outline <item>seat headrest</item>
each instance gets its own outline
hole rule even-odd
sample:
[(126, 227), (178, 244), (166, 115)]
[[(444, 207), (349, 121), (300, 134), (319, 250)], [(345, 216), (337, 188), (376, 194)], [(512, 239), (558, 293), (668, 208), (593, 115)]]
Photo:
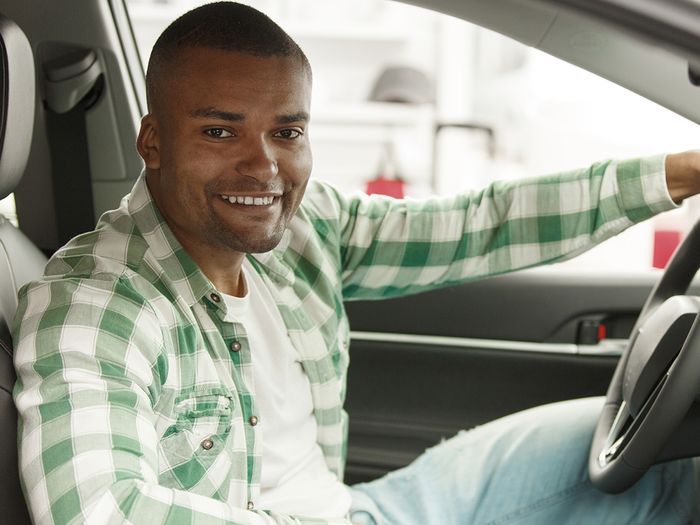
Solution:
[(36, 81), (33, 55), (30, 43), (21, 29), (12, 20), (0, 15), (0, 98), (0, 198), (4, 198), (14, 191), (25, 170), (30, 150), (34, 122)]

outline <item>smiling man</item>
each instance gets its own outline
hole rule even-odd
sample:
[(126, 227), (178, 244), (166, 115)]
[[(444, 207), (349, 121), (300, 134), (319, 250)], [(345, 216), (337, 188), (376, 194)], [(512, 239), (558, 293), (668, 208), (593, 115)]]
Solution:
[[(20, 465), (24, 492), (34, 521), (40, 524), (96, 523), (171, 524), (309, 524), (592, 523), (687, 523), (697, 518), (695, 472), (689, 460), (657, 466), (632, 489), (617, 497), (594, 491), (585, 473), (588, 448), (601, 400), (582, 400), (538, 408), (464, 433), (428, 451), (411, 466), (372, 483), (351, 487), (342, 484), (347, 431), (344, 403), (349, 334), (342, 301), (408, 294), (570, 257), (698, 191), (700, 160), (695, 152), (632, 161), (599, 163), (583, 170), (511, 183), (497, 183), (480, 192), (420, 202), (341, 195), (327, 184), (309, 181), (312, 165), (308, 131), (312, 70), (300, 48), (266, 16), (240, 4), (220, 2), (192, 10), (167, 28), (154, 47), (147, 74), (149, 113), (143, 119), (137, 146), (147, 168), (118, 209), (103, 215), (95, 230), (73, 239), (49, 261), (44, 279), (22, 288), (14, 335), (18, 381), (15, 393), (20, 417)], [(566, 213), (553, 232), (545, 226)]]

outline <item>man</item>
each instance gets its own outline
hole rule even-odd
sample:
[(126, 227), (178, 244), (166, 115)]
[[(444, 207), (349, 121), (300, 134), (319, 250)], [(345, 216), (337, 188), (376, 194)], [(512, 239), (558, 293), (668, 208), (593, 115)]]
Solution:
[[(147, 73), (149, 113), (143, 119), (137, 145), (147, 169), (119, 208), (102, 217), (96, 229), (72, 240), (51, 259), (44, 279), (22, 289), (14, 334), (18, 379), (16, 401), (20, 416), (20, 461), (24, 491), (35, 523), (262, 524), (365, 523), (684, 523), (690, 521), (696, 490), (690, 461), (658, 466), (624, 496), (606, 496), (592, 489), (584, 471), (587, 448), (600, 403), (594, 399), (535, 409), (465, 433), (427, 452), (414, 465), (371, 484), (350, 488), (342, 484), (347, 422), (342, 407), (348, 358), (348, 326), (342, 300), (411, 293), (568, 257), (698, 192), (700, 159), (695, 152), (621, 163), (604, 163), (555, 177), (494, 185), (479, 193), (421, 202), (342, 196), (325, 184), (308, 182), (312, 164), (308, 135), (312, 71), (301, 49), (262, 13), (238, 4), (222, 2), (195, 9), (169, 26), (155, 45)], [(561, 232), (534, 231), (519, 218), (565, 213), (578, 220), (562, 221)], [(560, 209), (542, 209), (550, 194), (567, 194)]]

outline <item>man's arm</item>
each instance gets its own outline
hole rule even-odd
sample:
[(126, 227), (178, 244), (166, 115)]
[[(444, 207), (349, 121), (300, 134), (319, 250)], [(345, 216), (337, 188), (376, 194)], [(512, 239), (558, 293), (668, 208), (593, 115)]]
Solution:
[(665, 164), (667, 185), (671, 198), (677, 203), (700, 192), (700, 151), (694, 150), (680, 153), (667, 155)]
[[(642, 159), (598, 162), (587, 168), (541, 177), (495, 182), (481, 191), (416, 201), (360, 196), (345, 198), (327, 187), (317, 185), (312, 190), (310, 212), (316, 206), (317, 213), (324, 221), (335, 220), (329, 230), (337, 232), (343, 291), (345, 299), (375, 299), (413, 293), (571, 258), (637, 223), (676, 206), (670, 195), (666, 181), (665, 156)], [(670, 160), (670, 183), (677, 197), (694, 191), (694, 155), (686, 154)]]
[[(148, 524), (255, 525), (329, 523), (334, 521), (310, 520), (237, 508), (221, 500), (163, 486), (159, 482), (159, 472), (165, 468), (172, 472), (177, 465), (159, 465), (158, 448), (161, 438), (156, 431), (154, 407), (170, 372), (159, 321), (152, 308), (126, 284), (108, 279), (64, 279), (32, 284), (22, 291), (14, 336), (16, 345), (15, 360), (18, 376), (15, 396), (20, 418), (20, 469), (24, 492), (34, 521), (38, 524), (119, 523)], [(347, 521), (338, 519), (335, 523), (347, 525)]]

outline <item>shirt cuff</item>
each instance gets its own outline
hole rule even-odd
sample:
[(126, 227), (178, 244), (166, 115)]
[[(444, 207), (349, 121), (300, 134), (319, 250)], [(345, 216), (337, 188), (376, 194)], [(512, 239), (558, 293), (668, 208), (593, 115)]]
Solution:
[(671, 198), (666, 180), (665, 160), (667, 155), (663, 154), (639, 159), (621, 161), (617, 167), (617, 181), (621, 205), (628, 218), (634, 222), (640, 222), (662, 212), (680, 207)]
[(667, 154), (661, 154), (641, 160), (642, 165), (641, 172), (643, 177), (647, 172), (651, 181), (649, 190), (648, 202), (655, 203), (660, 207), (659, 211), (666, 211), (680, 207), (680, 205), (674, 202), (670, 194), (667, 182), (665, 165)]

